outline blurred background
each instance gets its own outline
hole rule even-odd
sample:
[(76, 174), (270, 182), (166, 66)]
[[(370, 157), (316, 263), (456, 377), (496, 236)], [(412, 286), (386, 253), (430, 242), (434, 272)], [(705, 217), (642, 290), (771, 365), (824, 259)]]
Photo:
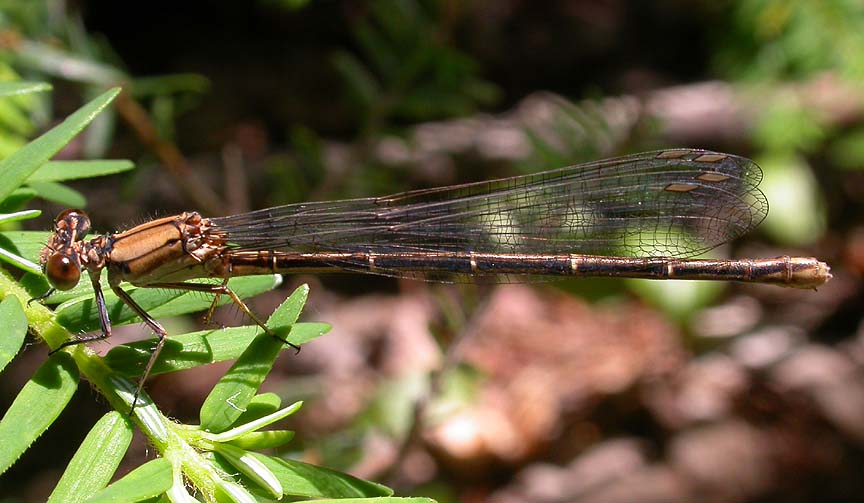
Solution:
[[(833, 280), (815, 292), (742, 284), (593, 280), (502, 286), (440, 285), (356, 275), (286, 277), (283, 287), (252, 300), (253, 310), (267, 314), (299, 283), (313, 286), (303, 320), (330, 322), (334, 330), (293, 356), (284, 354), (264, 389), (308, 404), (290, 422), (298, 437), (283, 454), (389, 484), (402, 495), (431, 496), (443, 502), (772, 501), (855, 500), (864, 498), (864, 294), (864, 203), (864, 4), (848, 0), (694, 0), (628, 1), (437, 0), (188, 2), (30, 1), (0, 0), (0, 78), (51, 81), (55, 90), (23, 109), (0, 109), (0, 155), (5, 156), (109, 86), (121, 84), (129, 92), (60, 155), (68, 159), (96, 157), (133, 159), (138, 168), (122, 175), (84, 181), (36, 206), (45, 213), (31, 228), (49, 230), (54, 214), (83, 195), (96, 230), (108, 232), (187, 209), (217, 215), (295, 202), (366, 196), (527, 173), (638, 151), (684, 146), (708, 148), (751, 157), (761, 165), (771, 212), (758, 231), (713, 253), (717, 257), (817, 256), (832, 266)], [(48, 494), (91, 425), (106, 409), (96, 393), (83, 385), (65, 414), (0, 481), (1, 501), (40, 501)], [(181, 421), (194, 421), (201, 402), (227, 364), (153, 378), (147, 388), (164, 412)], [(35, 342), (7, 370), (0, 384), (0, 409), (5, 409), (47, 353)], [(95, 348), (103, 353), (116, 344), (151, 336), (145, 326), (131, 325)], [(201, 317), (167, 320), (169, 333), (198, 327)], [(154, 454), (141, 438), (127, 463), (132, 467)], [(235, 309), (218, 313), (223, 324), (246, 323)]]

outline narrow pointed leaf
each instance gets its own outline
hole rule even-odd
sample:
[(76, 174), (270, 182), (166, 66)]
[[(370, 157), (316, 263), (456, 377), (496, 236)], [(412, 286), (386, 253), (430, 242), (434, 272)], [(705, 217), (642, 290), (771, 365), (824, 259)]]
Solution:
[(5, 231), (0, 233), (0, 247), (6, 249), (34, 262), (38, 262), (39, 258), (39, 254), (50, 236), (48, 232), (34, 231)]
[(66, 352), (59, 352), (50, 357), (37, 371), (19, 393), (0, 422), (0, 473), (5, 472), (36, 439), (50, 426), (63, 410), (75, 392), (79, 379), (78, 371), (71, 357)]
[(281, 398), (277, 394), (270, 392), (255, 395), (246, 407), (247, 410), (239, 417), (235, 424), (244, 424), (266, 416), (275, 412), (281, 408)]
[(112, 375), (108, 378), (114, 388), (117, 394), (131, 409), (133, 402), (135, 403), (134, 414), (145, 428), (153, 442), (165, 444), (169, 438), (169, 432), (170, 426), (153, 401), (145, 391), (141, 389), (136, 400), (137, 385), (123, 378)]
[[(176, 477), (170, 489), (166, 493), (165, 495), (158, 499), (156, 503), (200, 503), (200, 501), (192, 496), (186, 489), (185, 484), (182, 477)], [(237, 499), (226, 500), (222, 498), (215, 500), (219, 503), (237, 502)]]
[(45, 181), (28, 181), (28, 186), (36, 191), (38, 197), (68, 208), (82, 208), (86, 207), (86, 199), (84, 195), (72, 188), (55, 182)]
[(52, 88), (51, 84), (40, 82), (16, 81), (12, 82), (0, 82), (0, 97), (4, 97), (50, 91)]
[(293, 326), (297, 321), (308, 298), (309, 290), (309, 285), (303, 284), (296, 289), (273, 313), (268, 319), (266, 324), (268, 328), (281, 337), (287, 336)]
[(39, 274), (38, 273), (42, 271), (39, 265), (28, 260), (5, 249), (0, 248), (0, 260), (27, 272)]
[(313, 498), (351, 498), (389, 496), (393, 495), (393, 490), (383, 485), (361, 479), (325, 468), (296, 461), (277, 458), (257, 453), (250, 453), (271, 471), (280, 482), (286, 495), (299, 496)]
[(41, 214), (41, 210), (25, 210), (12, 213), (0, 214), (0, 224), (4, 224), (19, 221), (31, 219), (39, 217)]
[(0, 303), (0, 372), (13, 359), (20, 349), (27, 334), (28, 322), (20, 302), (16, 296), (10, 295)]
[(164, 493), (171, 488), (173, 483), (172, 468), (169, 462), (162, 457), (148, 462), (140, 466), (87, 500), (87, 503), (130, 503), (150, 499)]
[(249, 452), (233, 445), (216, 443), (213, 450), (222, 456), (235, 468), (257, 485), (265, 490), (269, 496), (275, 499), (279, 499), (283, 493), (283, 489), (281, 484), (275, 475), (258, 459)]
[(17, 147), (12, 150), (16, 150), (26, 144), (26, 138), (30, 136), (35, 128), (32, 121), (25, 110), (29, 108), (26, 97), (22, 97), (23, 99), (12, 100), (0, 99), (0, 125), (4, 133), (2, 136), (5, 141), (17, 143)]
[(59, 77), (64, 80), (81, 82), (103, 86), (112, 85), (127, 79), (126, 75), (117, 68), (89, 58), (68, 52), (49, 44), (27, 40), (23, 40), (16, 47), (18, 60), (21, 64), (45, 73)]
[(212, 440), (216, 442), (223, 442), (235, 439), (245, 434), (262, 428), (287, 417), (298, 411), (303, 405), (303, 401), (298, 401), (291, 405), (275, 412), (213, 436)]
[(104, 93), (69, 116), (63, 122), (29, 143), (0, 162), (0, 200), (4, 199), (23, 183), (28, 177), (53, 156), (95, 118), (120, 92), (120, 88), (114, 88)]
[(42, 165), (27, 179), (27, 183), (48, 181), (56, 182), (110, 175), (128, 171), (134, 168), (134, 163), (127, 160), (89, 160), (85, 161), (50, 161)]
[(280, 447), (290, 442), (294, 438), (295, 434), (292, 430), (267, 430), (269, 431), (251, 432), (230, 441), (230, 444), (240, 448), (252, 451), (259, 451), (265, 449)]
[(132, 424), (126, 417), (116, 411), (112, 411), (103, 416), (90, 431), (67, 467), (63, 475), (49, 498), (48, 502), (65, 503), (83, 502), (104, 488), (108, 484), (131, 443), (133, 432)]
[(24, 270), (42, 276), (41, 268), (37, 263), (39, 259), (39, 253), (47, 240), (49, 234), (40, 232), (20, 231), (10, 231), (8, 232), (0, 232), (0, 260), (4, 261)]
[[(155, 375), (189, 369), (212, 363), (237, 359), (261, 331), (259, 326), (243, 326), (193, 332), (175, 336), (171, 335), (166, 341), (159, 359), (154, 365), (151, 375)], [(149, 358), (156, 339), (148, 339), (114, 347), (106, 356), (106, 363), (119, 373), (127, 377), (138, 377)], [(324, 323), (299, 323), (294, 326), (286, 339), (296, 345), (304, 344), (328, 332), (331, 327)]]
[[(262, 329), (256, 326), (244, 326), (194, 332), (168, 337), (158, 360), (152, 369), (151, 376), (183, 370), (221, 361), (236, 359)], [(149, 359), (156, 341), (155, 337), (118, 346), (109, 351), (105, 358), (106, 363), (113, 369), (125, 377), (138, 377)]]
[[(216, 485), (217, 493), (216, 501), (220, 503), (257, 503), (258, 501), (247, 489), (239, 485), (226, 480), (222, 480)], [(187, 503), (196, 503), (198, 499), (193, 499)]]
[[(215, 433), (226, 431), (240, 417), (266, 377), (280, 351), (286, 347), (280, 340), (267, 334), (260, 334), (249, 346), (217, 384), (204, 402), (200, 414), (200, 424), (203, 429)], [(272, 314), (266, 325), (278, 336), (283, 337), (288, 334), (292, 326), (296, 321), (308, 296), (308, 285), (302, 285)]]
[[(35, 191), (26, 187), (21, 187), (16, 189), (8, 196), (0, 202), (0, 211), (7, 213), (19, 210), (36, 195)], [(0, 138), (0, 157), (3, 157), (2, 148), (2, 138)], [(21, 147), (17, 147), (13, 150), (16, 150)]]

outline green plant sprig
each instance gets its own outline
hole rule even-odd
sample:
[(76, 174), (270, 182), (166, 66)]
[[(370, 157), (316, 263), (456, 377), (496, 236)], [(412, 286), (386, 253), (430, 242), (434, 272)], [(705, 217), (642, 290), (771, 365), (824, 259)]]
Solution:
[[(83, 375), (113, 408), (92, 427), (48, 499), (52, 502), (102, 502), (158, 500), (177, 502), (249, 502), (284, 498), (323, 498), (327, 501), (402, 502), (432, 502), (425, 498), (395, 498), (390, 488), (320, 467), (254, 452), (284, 445), (294, 437), (290, 430), (260, 430), (299, 411), (303, 402), (283, 406), (278, 395), (257, 392), (285, 344), (253, 326), (181, 334), (170, 338), (155, 373), (167, 373), (225, 360), (237, 360), (204, 401), (198, 425), (180, 424), (165, 416), (144, 392), (137, 407), (129, 414), (136, 385), (129, 379), (139, 374), (152, 340), (115, 347), (103, 358), (84, 345), (70, 346), (50, 356), (22, 389), (0, 421), (0, 474), (12, 466), (60, 415), (72, 397)], [(99, 329), (89, 284), (57, 296), (53, 310), (40, 303), (27, 301), (48, 287), (35, 261), (47, 233), (9, 231), (0, 233), (1, 259), (27, 273), (16, 280), (9, 271), (0, 271), (0, 371), (20, 349), (28, 330), (54, 350), (76, 333)], [(131, 169), (131, 162), (117, 161), (50, 162), (50, 158), (89, 124), (119, 94), (119, 88), (101, 94), (52, 129), (0, 161), (0, 205), (11, 212), (0, 216), (0, 224), (38, 216), (36, 211), (20, 211), (20, 207), (34, 197), (43, 197), (38, 184), (63, 182), (70, 179), (110, 174)], [(268, 329), (294, 344), (305, 343), (329, 331), (329, 324), (296, 322), (308, 297), (309, 287), (302, 284), (267, 320)], [(206, 307), (206, 299), (184, 292), (129, 288), (136, 301), (160, 316), (193, 313)], [(138, 426), (161, 457), (145, 463), (109, 485), (130, 444), (134, 426)], [(244, 298), (279, 286), (278, 276), (235, 278), (228, 284)], [(118, 298), (105, 296), (115, 325), (139, 321), (124, 311)], [(25, 86), (0, 86), (16, 97), (23, 93), (45, 91), (45, 86), (30, 82)]]

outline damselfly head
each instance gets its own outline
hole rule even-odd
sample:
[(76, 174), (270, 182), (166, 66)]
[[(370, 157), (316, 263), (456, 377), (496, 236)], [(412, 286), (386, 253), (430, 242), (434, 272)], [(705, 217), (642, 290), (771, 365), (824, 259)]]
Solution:
[(79, 254), (81, 247), (81, 242), (91, 229), (90, 219), (82, 210), (68, 209), (59, 214), (55, 220), (54, 233), (40, 254), (40, 259), (44, 273), (52, 286), (58, 290), (68, 290), (74, 288), (80, 280), (81, 270), (81, 262)]
[(61, 212), (55, 219), (55, 233), (63, 233), (66, 238), (71, 242), (83, 239), (89, 232), (91, 228), (90, 220), (86, 213), (81, 210), (75, 209), (68, 209)]

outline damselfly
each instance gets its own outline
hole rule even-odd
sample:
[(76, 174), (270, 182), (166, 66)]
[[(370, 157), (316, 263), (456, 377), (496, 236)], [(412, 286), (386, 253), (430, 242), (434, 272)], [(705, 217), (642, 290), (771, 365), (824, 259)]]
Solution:
[[(206, 218), (193, 211), (157, 219), (122, 232), (84, 239), (90, 230), (90, 219), (80, 210), (66, 210), (56, 218), (54, 233), (40, 255), (43, 269), (54, 289), (69, 290), (79, 282), (82, 268), (87, 271), (93, 286), (101, 327), (99, 334), (67, 341), (61, 347), (109, 337), (112, 329), (98, 278), (107, 269), (109, 287), (160, 337), (140, 380), (136, 398), (163, 346), (167, 332), (120, 287), (124, 280), (139, 287), (181, 289), (227, 295), (260, 327), (267, 328), (226, 284), (231, 276), (304, 272), (355, 271), (434, 281), (525, 281), (535, 277), (572, 276), (609, 276), (654, 279), (694, 279), (754, 282), (813, 289), (830, 279), (829, 267), (815, 258), (791, 257), (728, 260), (691, 258), (736, 238), (756, 227), (767, 215), (767, 200), (758, 187), (763, 173), (753, 161), (739, 156), (694, 149), (674, 149), (599, 161), (530, 175), (401, 193), (392, 196), (287, 205), (224, 217)], [(194, 278), (221, 278), (221, 284), (189, 283)]]

